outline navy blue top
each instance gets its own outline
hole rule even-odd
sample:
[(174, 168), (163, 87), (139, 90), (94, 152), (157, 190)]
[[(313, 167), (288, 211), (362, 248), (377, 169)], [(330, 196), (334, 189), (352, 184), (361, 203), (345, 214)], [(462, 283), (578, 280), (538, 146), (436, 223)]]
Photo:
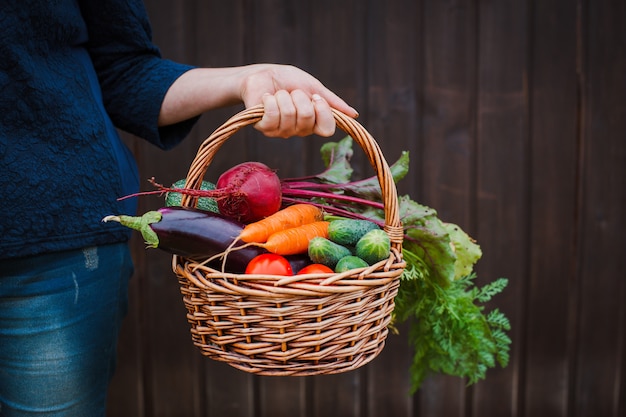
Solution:
[(123, 241), (128, 239), (129, 232), (120, 226), (100, 222), (105, 215), (135, 212), (134, 198), (120, 202), (116, 198), (138, 191), (138, 176), (134, 159), (117, 134), (117, 127), (143, 138), (163, 149), (171, 148), (186, 136), (197, 118), (164, 128), (157, 128), (158, 115), (164, 95), (173, 82), (191, 67), (162, 59), (158, 49), (151, 43), (151, 31), (144, 7), (140, 0), (3, 0), (0, 15), (0, 259)]

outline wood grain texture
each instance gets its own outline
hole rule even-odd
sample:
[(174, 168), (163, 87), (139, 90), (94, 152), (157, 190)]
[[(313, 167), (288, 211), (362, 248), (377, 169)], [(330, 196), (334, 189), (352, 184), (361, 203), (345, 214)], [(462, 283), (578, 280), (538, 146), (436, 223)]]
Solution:
[[(410, 175), (397, 185), (400, 192), (436, 209), (443, 220), (459, 224), (477, 239), (485, 255), (478, 265), (478, 284), (507, 276), (510, 285), (487, 305), (501, 310), (511, 319), (513, 343), (509, 367), (488, 370), (487, 379), (469, 387), (459, 378), (432, 375), (415, 395), (408, 395), (411, 352), (404, 325), (398, 335), (389, 335), (384, 351), (368, 365), (344, 374), (306, 377), (269, 377), (252, 375), (201, 356), (193, 346), (176, 277), (172, 274), (169, 255), (147, 251), (136, 237), (132, 243), (136, 272), (131, 285), (129, 313), (120, 336), (118, 368), (109, 393), (108, 416), (222, 417), (300, 416), (304, 417), (529, 416), (620, 417), (626, 413), (626, 237), (626, 6), (622, 0), (535, 1), (410, 0), (385, 1), (235, 0), (227, 2), (199, 0), (146, 0), (156, 41), (166, 58), (203, 66), (226, 66), (269, 61), (296, 65), (312, 73), (361, 112), (358, 120), (373, 134), (390, 163), (404, 150), (411, 151)], [(319, 153), (323, 138), (264, 139), (248, 128), (226, 143), (206, 176), (213, 177), (238, 162), (258, 159), (278, 168), (286, 176), (313, 174), (323, 169)], [(202, 140), (242, 107), (236, 105), (204, 115), (185, 142), (170, 152), (157, 151), (138, 138), (124, 137), (138, 159), (140, 178), (172, 182), (184, 176)], [(354, 157), (355, 175), (372, 174), (369, 165), (357, 149)], [(159, 199), (140, 200), (140, 211), (158, 207)]]

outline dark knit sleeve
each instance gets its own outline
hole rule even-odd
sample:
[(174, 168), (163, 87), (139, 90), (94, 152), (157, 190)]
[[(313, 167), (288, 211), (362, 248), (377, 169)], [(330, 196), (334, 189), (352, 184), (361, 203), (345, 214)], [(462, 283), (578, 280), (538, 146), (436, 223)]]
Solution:
[(80, 2), (81, 12), (87, 25), (89, 39), (87, 47), (99, 79), (105, 107), (113, 122), (118, 128), (143, 138), (164, 149), (169, 149), (181, 141), (188, 133), (198, 118), (192, 119), (161, 128), (157, 126), (158, 117), (165, 94), (174, 81), (184, 73), (194, 67), (162, 59), (159, 49), (153, 44), (150, 24), (142, 0), (109, 0), (95, 1), (85, 0)]

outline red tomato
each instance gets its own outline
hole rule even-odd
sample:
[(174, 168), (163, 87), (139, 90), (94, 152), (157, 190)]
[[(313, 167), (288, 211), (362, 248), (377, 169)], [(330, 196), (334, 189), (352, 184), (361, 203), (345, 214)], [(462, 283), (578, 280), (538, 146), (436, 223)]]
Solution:
[(297, 274), (298, 275), (304, 274), (323, 273), (333, 273), (334, 271), (330, 268), (329, 267), (322, 264), (316, 263), (307, 266), (301, 269)]
[(246, 274), (255, 274), (278, 275), (290, 276), (293, 275), (293, 271), (287, 259), (277, 254), (268, 253), (259, 255), (253, 258), (248, 264), (245, 271)]

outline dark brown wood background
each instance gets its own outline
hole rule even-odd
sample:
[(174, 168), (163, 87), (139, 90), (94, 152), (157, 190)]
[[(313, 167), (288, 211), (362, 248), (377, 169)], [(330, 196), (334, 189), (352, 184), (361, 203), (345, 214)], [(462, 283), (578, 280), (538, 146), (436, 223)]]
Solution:
[[(478, 240), (485, 253), (478, 266), (479, 283), (507, 276), (510, 286), (489, 305), (503, 310), (512, 321), (512, 355), (509, 367), (490, 370), (486, 380), (470, 387), (455, 377), (433, 376), (415, 396), (408, 393), (411, 352), (405, 333), (389, 337), (385, 351), (370, 364), (354, 372), (332, 376), (289, 378), (252, 376), (201, 356), (192, 344), (177, 283), (166, 254), (144, 249), (138, 238), (133, 245), (137, 271), (131, 286), (130, 310), (120, 339), (118, 368), (110, 392), (108, 416), (351, 417), (462, 416), (565, 416), (614, 417), (626, 415), (626, 4), (621, 0), (315, 0), (146, 0), (155, 38), (165, 57), (201, 66), (230, 66), (258, 62), (291, 63), (311, 72), (360, 111), (360, 122), (372, 133), (391, 162), (405, 149), (411, 153), (411, 175), (399, 184), (399, 190), (438, 210), (440, 218), (460, 225)], [(227, 143), (208, 174), (213, 175), (243, 160), (262, 160), (289, 176), (319, 172), (321, 138), (264, 139), (249, 128)], [(171, 152), (158, 151), (133, 138), (127, 138), (137, 157), (143, 179), (153, 176), (165, 183), (184, 177), (200, 142), (239, 108), (233, 106), (204, 116), (186, 142)], [(141, 211), (158, 206), (159, 201), (147, 198), (141, 201)], [(367, 173), (368, 166), (356, 155), (357, 173)]]

